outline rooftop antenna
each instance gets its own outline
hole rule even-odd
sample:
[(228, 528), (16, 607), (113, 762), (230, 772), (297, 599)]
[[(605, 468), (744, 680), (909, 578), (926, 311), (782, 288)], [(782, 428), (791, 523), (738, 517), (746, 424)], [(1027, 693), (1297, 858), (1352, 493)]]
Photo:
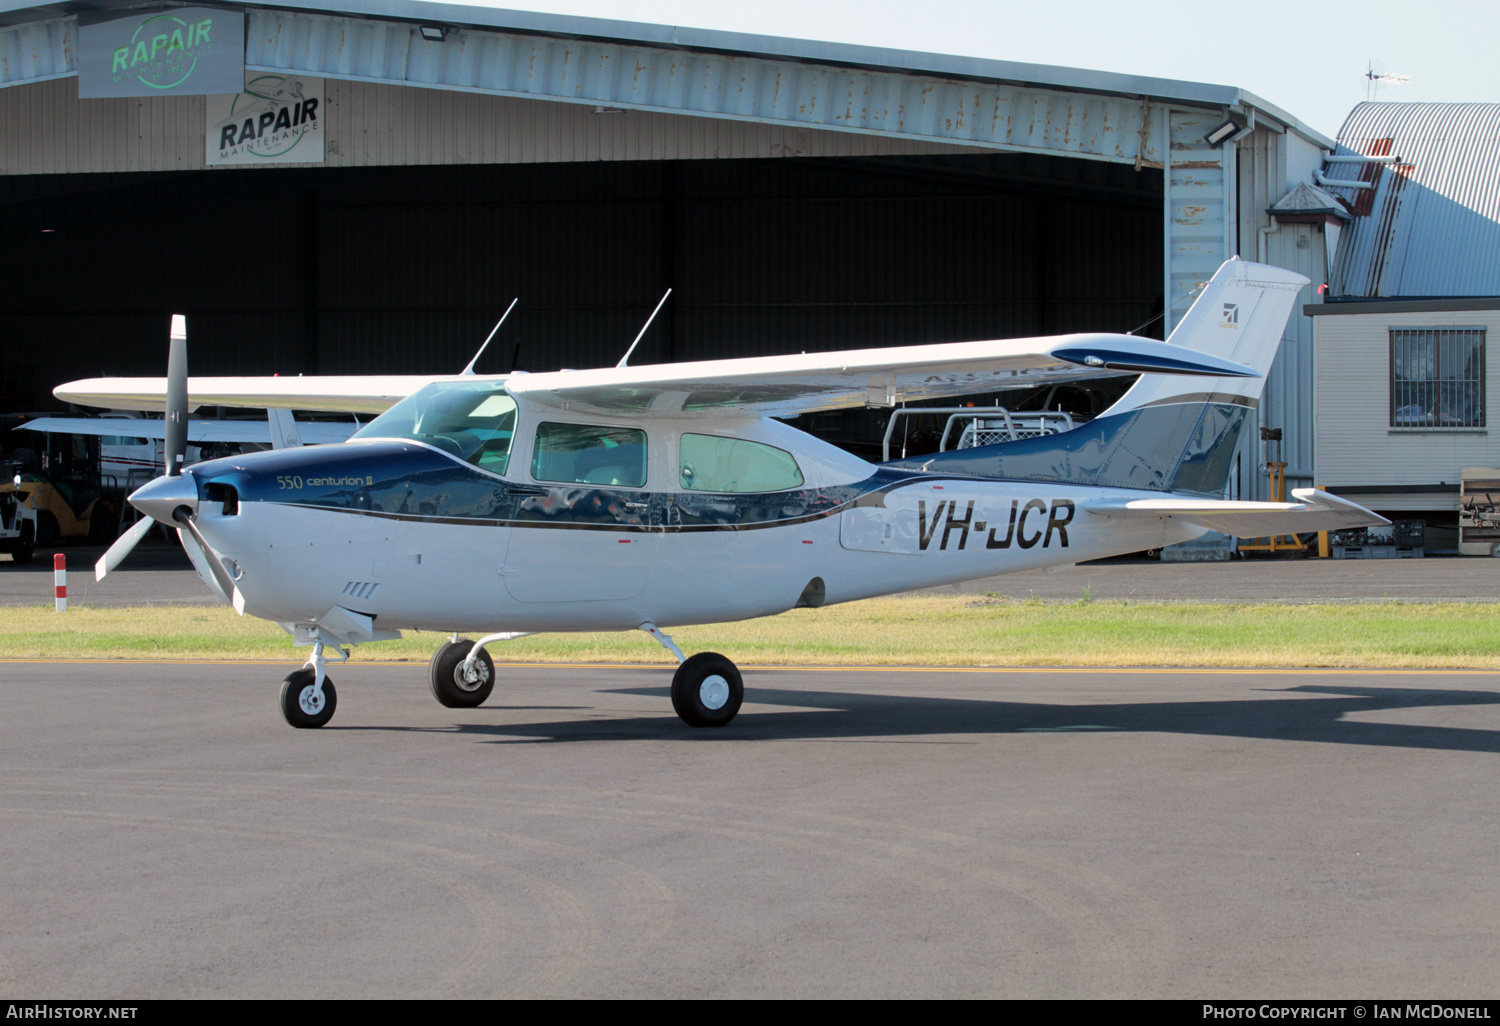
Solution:
[(1378, 95), (1378, 87), (1381, 82), (1385, 82), (1393, 84), (1403, 84), (1411, 80), (1409, 75), (1396, 74), (1388, 72), (1382, 61), (1375, 59), (1370, 59), (1367, 65), (1367, 71), (1364, 76), (1367, 80), (1367, 101), (1373, 101)]
[(628, 360), (657, 315), (671, 293), (672, 289), (668, 288), (626, 353), (618, 363), (617, 368), (627, 367)]
[(475, 375), (474, 366), (519, 300), (516, 296), (474, 356), (461, 373), (465, 375)]

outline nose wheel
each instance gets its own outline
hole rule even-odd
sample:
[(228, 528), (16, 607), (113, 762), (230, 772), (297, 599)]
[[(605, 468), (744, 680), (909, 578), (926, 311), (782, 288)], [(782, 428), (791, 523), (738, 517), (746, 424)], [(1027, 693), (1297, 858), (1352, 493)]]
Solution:
[(325, 675), (320, 689), (315, 686), (316, 676), (313, 667), (303, 667), (288, 675), (283, 682), (280, 695), (280, 706), (285, 719), (291, 726), (299, 728), (318, 728), (330, 721), (335, 711), (337, 700), (336, 692), (330, 679)]
[[(307, 665), (291, 673), (284, 679), (280, 695), (280, 708), (287, 723), (296, 728), (318, 728), (330, 721), (336, 709), (337, 697), (335, 690), (325, 671), (327, 659), (325, 645), (321, 637), (315, 634), (313, 649)], [(332, 650), (345, 662), (348, 658), (348, 651), (337, 647)]]

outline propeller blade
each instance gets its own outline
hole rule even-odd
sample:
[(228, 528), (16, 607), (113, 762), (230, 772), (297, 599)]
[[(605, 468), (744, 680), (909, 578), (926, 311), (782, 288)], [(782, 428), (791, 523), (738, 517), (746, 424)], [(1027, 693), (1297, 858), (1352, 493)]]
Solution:
[(187, 360), (187, 341), (185, 315), (174, 314), (172, 320), (168, 367), (165, 431), (165, 474), (170, 477), (181, 474), (186, 451), (188, 427)]
[(201, 572), (206, 569), (212, 577), (212, 582), (226, 600), (235, 604), (243, 616), (243, 598), (236, 603), (237, 588), (226, 570), (212, 554), (212, 550), (195, 525), (191, 513), (185, 508), (179, 508), (173, 516), (179, 526), (179, 537), (190, 558)]
[(155, 521), (148, 517), (143, 516), (117, 539), (97, 562), (95, 566), (96, 581), (101, 581), (125, 559), (144, 536), (149, 532)]

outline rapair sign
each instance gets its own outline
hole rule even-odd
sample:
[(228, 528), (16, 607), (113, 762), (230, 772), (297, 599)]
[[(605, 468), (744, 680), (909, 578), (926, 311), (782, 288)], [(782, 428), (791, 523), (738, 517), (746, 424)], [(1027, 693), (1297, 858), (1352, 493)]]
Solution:
[(325, 80), (292, 73), (252, 73), (245, 76), (243, 93), (209, 97), (207, 103), (206, 163), (210, 165), (237, 165), (321, 162), (325, 159), (323, 93)]
[(81, 98), (131, 97), (169, 95), (208, 95), (234, 92), (244, 80), (245, 16), (239, 12), (212, 8), (182, 7), (142, 12), (121, 19), (80, 16), (78, 40), (79, 94)]

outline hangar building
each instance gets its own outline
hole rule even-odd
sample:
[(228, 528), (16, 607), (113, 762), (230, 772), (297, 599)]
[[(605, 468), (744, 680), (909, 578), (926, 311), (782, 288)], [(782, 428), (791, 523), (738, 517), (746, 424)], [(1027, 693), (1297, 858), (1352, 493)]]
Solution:
[(1466, 499), (1500, 494), (1500, 450), (1490, 432), (1500, 418), (1495, 351), (1488, 346), (1488, 331), (1500, 330), (1500, 196), (1494, 171), (1500, 160), (1500, 103), (1382, 103), (1358, 104), (1343, 125), (1324, 180), (1341, 201), (1345, 224), (1331, 278), (1330, 301), (1310, 307), (1316, 326), (1319, 484), (1394, 518), (1426, 520), (1429, 549), (1456, 549), (1470, 555), (1500, 553), (1500, 526), (1459, 516)]
[[(1193, 287), (1235, 252), (1327, 279), (1324, 247), (1276, 226), (1267, 210), (1319, 167), (1334, 143), (1241, 88), (1079, 70), (670, 27), (396, 0), (147, 6), (117, 0), (3, 1), (0, 24), (0, 411), (51, 408), (51, 386), (79, 375), (162, 373), (168, 314), (189, 313), (195, 374), (434, 372), (461, 369), (513, 296), (521, 302), (479, 371), (612, 365), (668, 286), (674, 294), (632, 363), (1095, 330), (1162, 335), (1191, 303)], [(1261, 411), (1266, 425), (1285, 427), (1292, 474), (1311, 468), (1311, 320), (1295, 316)], [(238, 50), (242, 29), (245, 94), (164, 79), (158, 56), (180, 69)], [(1246, 441), (1239, 495), (1265, 497), (1259, 443)], [(849, 433), (848, 421), (814, 430)]]

